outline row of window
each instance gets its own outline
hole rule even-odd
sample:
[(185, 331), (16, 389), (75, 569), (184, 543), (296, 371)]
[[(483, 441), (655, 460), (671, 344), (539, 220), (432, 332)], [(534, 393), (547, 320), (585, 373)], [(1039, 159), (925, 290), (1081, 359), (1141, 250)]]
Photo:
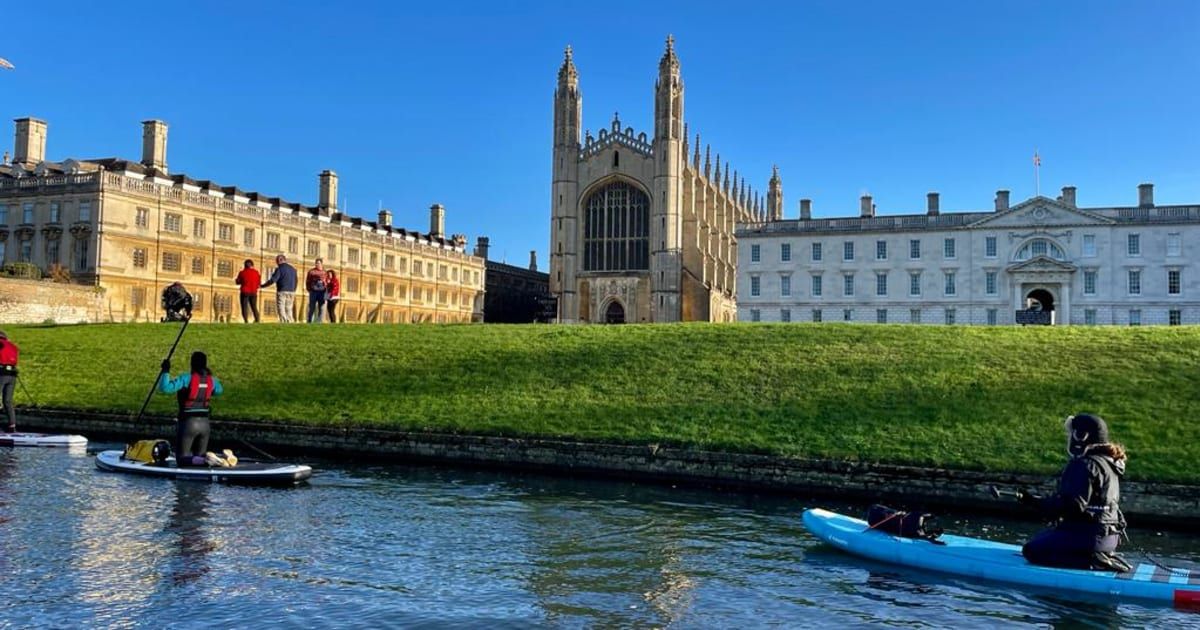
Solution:
[[(957, 272), (944, 272), (943, 285), (944, 296), (957, 296)], [(910, 272), (909, 296), (922, 296), (922, 272)], [(885, 272), (876, 272), (875, 295), (888, 296), (888, 282), (889, 274)], [(843, 274), (842, 296), (855, 296), (855, 273)], [(813, 297), (822, 297), (824, 288), (823, 275), (814, 273), (811, 277), (811, 287), (810, 292)], [(985, 287), (988, 295), (995, 295), (997, 290), (997, 272), (987, 272), (985, 278)], [(791, 275), (780, 275), (780, 293), (783, 298), (792, 296)], [(750, 296), (755, 297), (761, 296), (761, 277), (753, 274), (750, 278)]]
[[(231, 315), (236, 301), (233, 293), (214, 293), (212, 301), (212, 311), (214, 315)], [(146, 309), (149, 305), (147, 301), (148, 290), (144, 287), (131, 287), (129, 306), (137, 310)], [(393, 309), (379, 309), (379, 318), (384, 323), (393, 323), (401, 321), (400, 311)], [(205, 310), (205, 294), (201, 292), (192, 292), (193, 312), (202, 314)], [(357, 307), (347, 304), (343, 312), (346, 321), (356, 321), (359, 313)], [(265, 315), (272, 317), (276, 315), (275, 304), (267, 299), (262, 306)], [(437, 322), (458, 321), (463, 317), (452, 314), (438, 314)], [(411, 322), (434, 321), (428, 314), (412, 313)], [(451, 294), (449, 303), (443, 290), (440, 301), (444, 305), (457, 306), (457, 295)], [(414, 303), (422, 302), (419, 295), (414, 292)], [(427, 291), (427, 302), (432, 303), (432, 294)], [(375, 288), (372, 282), (369, 293), (375, 295)], [(404, 287), (398, 289), (403, 300)], [(385, 297), (388, 297), (387, 293), (389, 282), (385, 287)], [(467, 303), (464, 297), (463, 305)]]
[[(1142, 270), (1128, 270), (1127, 289), (1129, 295), (1133, 296), (1142, 295)], [(1097, 270), (1084, 270), (1083, 275), (1083, 295), (1093, 296), (1097, 294)], [(1181, 295), (1181, 270), (1169, 269), (1167, 273), (1167, 294), (1172, 295)], [(889, 272), (876, 272), (875, 296), (889, 296)], [(923, 272), (909, 272), (909, 296), (918, 297), (922, 295), (922, 282)], [(998, 272), (988, 270), (985, 274), (985, 294), (991, 296), (998, 295)], [(943, 292), (945, 296), (956, 296), (956, 272), (944, 272)], [(855, 296), (855, 274), (843, 274), (843, 296)], [(811, 296), (820, 298), (823, 293), (823, 276), (819, 274), (811, 275)], [(791, 274), (780, 275), (780, 297), (788, 297), (792, 295)], [(761, 296), (761, 277), (753, 274), (750, 278), (750, 294), (753, 298)]]
[[(1178, 309), (1171, 309), (1167, 311), (1167, 324), (1175, 326), (1182, 324), (1182, 311)], [(1133, 326), (1142, 325), (1142, 309), (1129, 309), (1128, 314), (1128, 323)], [(955, 325), (957, 317), (957, 308), (944, 308), (943, 312), (944, 324), (949, 325)], [(1084, 325), (1097, 325), (1097, 309), (1084, 309)], [(985, 311), (986, 325), (997, 325), (998, 317), (998, 309), (990, 308)], [(889, 309), (875, 309), (875, 323), (889, 323)], [(908, 323), (922, 323), (922, 309), (910, 309)], [(780, 313), (780, 322), (793, 322), (791, 308), (781, 308)], [(811, 309), (811, 322), (822, 322), (824, 317), (824, 309)], [(854, 309), (842, 309), (842, 321), (849, 322), (855, 321)], [(761, 309), (750, 309), (750, 319), (754, 322), (761, 321)]]
[[(38, 224), (35, 203), (27, 202), (19, 205), (21, 224)], [(48, 223), (61, 223), (63, 218), (63, 204), (59, 202), (49, 202), (48, 207)], [(76, 220), (82, 222), (91, 221), (91, 200), (84, 200), (77, 203)], [(18, 209), (18, 205), (0, 204), (0, 225), (5, 225), (9, 223), (10, 218), (15, 218), (15, 214)], [(14, 216), (10, 217), (10, 209)]]
[[(1017, 252), (1016, 260), (1025, 260), (1038, 256), (1048, 256), (1062, 261), (1067, 257), (1059, 245), (1044, 239), (1036, 239), (1025, 245)], [(1182, 256), (1182, 233), (1168, 233), (1165, 254), (1172, 257)], [(1133, 257), (1142, 255), (1140, 233), (1127, 234), (1126, 245), (1127, 255)], [(1082, 240), (1082, 257), (1093, 257), (1097, 256), (1096, 241), (1096, 234), (1084, 234)], [(943, 238), (942, 259), (955, 260), (957, 252), (956, 238)], [(985, 236), (984, 257), (989, 258), (996, 258), (998, 254), (997, 236)], [(876, 240), (874, 260), (889, 260), (889, 242), (885, 240)], [(908, 260), (920, 260), (922, 256), (922, 240), (912, 238), (909, 242)], [(810, 244), (810, 261), (819, 262), (824, 259), (823, 243), (815, 242)], [(843, 244), (842, 260), (852, 262), (855, 258), (855, 242), (846, 240)], [(791, 243), (780, 243), (780, 261), (789, 263), (792, 259)], [(756, 263), (761, 261), (761, 244), (751, 244), (750, 261)]]
[[(179, 272), (183, 267), (183, 254), (175, 251), (162, 251), (162, 271)], [(148, 249), (140, 247), (134, 247), (131, 253), (131, 263), (136, 268), (146, 268), (148, 263)], [(217, 259), (217, 277), (233, 278), (235, 274), (235, 262), (230, 259)], [(192, 256), (190, 262), (190, 269), (192, 274), (205, 274), (205, 258), (201, 256)], [(478, 284), (479, 280), (479, 272), (463, 270), (463, 278)], [(419, 271), (420, 261), (414, 261), (414, 275), (423, 276)], [(450, 276), (456, 283), (458, 279), (458, 269), (454, 267)], [(268, 278), (273, 271), (274, 267), (266, 267), (265, 272)], [(446, 266), (442, 265), (441, 279), (446, 279), (445, 272)], [(429, 263), (430, 269), (432, 275), (432, 263)], [(385, 291), (385, 295), (391, 295)]]
[[(34, 238), (15, 240), (16, 245), (14, 249), (15, 259), (9, 260), (9, 249), (7, 241), (0, 241), (0, 265), (11, 262), (34, 263)], [(85, 239), (72, 239), (70, 268), (76, 271), (87, 271), (90, 265), (89, 250), (89, 241)], [(45, 264), (47, 268), (54, 265), (63, 264), (61, 251), (62, 239), (46, 239), (45, 244)]]
[[(460, 268), (442, 264), (437, 266), (437, 279), (443, 281), (459, 282)], [(413, 259), (412, 276), (434, 278), (434, 263)], [(181, 267), (180, 254), (176, 252), (163, 252), (163, 271), (179, 271)], [(408, 267), (407, 258), (402, 255), (399, 259), (400, 266), (397, 270), (395, 255), (385, 254), (383, 258), (384, 263), (383, 270), (404, 272)], [(134, 248), (131, 255), (134, 267), (143, 268), (147, 266), (147, 250), (143, 248)], [(462, 270), (463, 281), (479, 287), (480, 273), (474, 270)], [(348, 265), (359, 265), (359, 250), (355, 248), (347, 248)], [(200, 274), (204, 273), (202, 256), (193, 258), (192, 273)], [(370, 268), (377, 268), (379, 258), (377, 252), (370, 252)], [(337, 246), (329, 244), (329, 260), (336, 260)], [(219, 275), (225, 277), (233, 275), (231, 268), (229, 273), (224, 273), (219, 270)]]
[[(176, 213), (166, 212), (163, 219), (163, 232), (183, 234), (183, 215)], [(399, 268), (394, 254), (383, 254), (383, 271), (404, 271), (408, 267), (406, 256), (399, 257)], [(217, 241), (235, 243), (235, 224), (218, 222)], [(457, 267), (452, 268), (443, 264), (438, 267), (438, 280), (458, 282), (459, 271)], [(412, 275), (434, 277), (434, 264), (430, 261), (424, 268), (421, 261), (413, 259)], [(150, 229), (150, 208), (138, 207), (135, 216), (135, 223), (138, 228)], [(254, 228), (243, 227), (241, 244), (251, 249), (257, 246), (257, 234)], [(269, 251), (280, 251), (281, 235), (275, 232), (265, 232), (265, 249)], [(194, 218), (192, 224), (192, 235), (205, 239), (207, 231), (207, 219)], [(321, 257), (321, 242), (317, 240), (307, 240), (305, 253), (308, 258)], [(359, 265), (361, 260), (359, 247), (346, 247), (346, 265)], [(299, 255), (300, 237), (288, 236), (286, 254)], [(338, 261), (339, 247), (336, 243), (326, 243), (325, 257), (330, 261)], [(380, 258), (379, 252), (368, 252), (369, 268), (374, 269), (379, 268)], [(478, 272), (474, 272), (475, 285), (478, 285)], [(464, 280), (467, 273), (464, 269)]]

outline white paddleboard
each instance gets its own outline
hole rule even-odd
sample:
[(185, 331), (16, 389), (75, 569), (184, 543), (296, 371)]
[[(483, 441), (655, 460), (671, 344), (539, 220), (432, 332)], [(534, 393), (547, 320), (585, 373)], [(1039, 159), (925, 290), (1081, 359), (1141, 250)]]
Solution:
[(151, 476), (212, 482), (251, 485), (294, 485), (307, 480), (312, 474), (312, 469), (309, 465), (281, 463), (252, 462), (242, 463), (230, 468), (202, 466), (190, 467), (177, 467), (174, 457), (169, 457), (165, 464), (150, 464), (122, 459), (123, 450), (105, 450), (96, 455), (96, 467), (102, 470)]
[(70, 435), (35, 433), (19, 433), (0, 433), (0, 446), (45, 447), (70, 448), (86, 447), (88, 440), (82, 435)]

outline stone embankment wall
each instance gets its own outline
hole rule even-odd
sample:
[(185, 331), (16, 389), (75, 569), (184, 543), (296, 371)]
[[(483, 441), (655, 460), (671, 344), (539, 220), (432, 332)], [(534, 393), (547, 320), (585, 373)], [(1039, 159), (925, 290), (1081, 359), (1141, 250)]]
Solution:
[(58, 323), (94, 323), (102, 321), (103, 309), (103, 294), (97, 291), (94, 287), (45, 281), (0, 278), (0, 324), (53, 322)]
[[(576, 475), (612, 476), (657, 482), (701, 484), (874, 502), (878, 501), (909, 509), (949, 507), (953, 509), (1013, 513), (1013, 503), (992, 499), (988, 489), (994, 485), (1003, 490), (1026, 488), (1052, 492), (1051, 480), (1043, 476), (778, 457), (766, 455), (715, 452), (642, 445), (614, 445), (559, 440), (418, 433), (372, 429), (321, 427), (213, 420), (213, 440), (218, 443), (234, 443), (241, 440), (264, 450), (320, 456), (387, 459), (406, 462), (439, 462)], [(1192, 528), (1200, 524), (1200, 487), (1170, 484), (1128, 482), (1122, 484), (1122, 508), (1134, 524)], [(156, 427), (163, 438), (173, 436), (172, 420), (165, 418), (144, 419), (139, 428), (126, 416), (49, 411), (23, 413), (22, 430), (47, 430), (80, 433), (94, 439), (104, 436), (119, 438), (148, 437)]]

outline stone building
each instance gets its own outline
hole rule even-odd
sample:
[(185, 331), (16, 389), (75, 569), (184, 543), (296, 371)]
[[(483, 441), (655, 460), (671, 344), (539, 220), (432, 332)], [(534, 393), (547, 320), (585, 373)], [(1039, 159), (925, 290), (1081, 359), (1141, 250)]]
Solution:
[(1077, 205), (1075, 187), (1065, 187), (1057, 199), (1036, 196), (1010, 207), (1008, 190), (998, 190), (991, 211), (941, 213), (938, 193), (929, 193), (925, 213), (878, 216), (871, 196), (861, 197), (859, 216), (813, 219), (809, 200), (801, 200), (799, 219), (749, 223), (739, 226), (739, 320), (744, 321), (828, 321), (946, 324), (1200, 324), (1200, 205), (1155, 205), (1152, 184), (1138, 185), (1136, 205), (1085, 207)]
[(579, 75), (569, 46), (559, 71), (554, 106), (551, 218), (550, 291), (557, 299), (561, 322), (636, 322), (733, 321), (736, 317), (735, 287), (737, 256), (736, 223), (752, 221), (771, 213), (771, 199), (782, 209), (781, 193), (767, 200), (748, 189), (746, 181), (706, 147), (702, 160), (699, 135), (690, 145), (684, 117), (684, 85), (672, 38), (668, 38), (655, 85), (655, 118), (651, 137), (622, 125), (618, 116), (595, 136), (583, 130)]
[[(392, 226), (392, 214), (384, 209), (373, 222), (338, 211), (338, 175), (328, 170), (319, 174), (319, 202), (309, 206), (167, 171), (167, 124), (156, 120), (144, 121), (142, 161), (117, 158), (46, 161), (47, 123), (36, 118), (17, 119), (14, 156), (0, 165), (0, 261), (33, 263), (47, 270), (58, 264), (68, 269), (74, 281), (103, 288), (105, 318), (114, 321), (156, 320), (161, 316), (159, 296), (164, 286), (181, 281), (195, 297), (197, 322), (233, 320), (239, 297), (234, 278), (249, 258), (265, 276), (272, 272), (276, 254), (284, 253), (302, 275), (318, 256), (342, 278), (342, 315), (350, 322), (462, 322), (482, 319), (484, 261), (466, 252), (466, 237), (445, 233), (445, 208), (432, 205), (428, 233)], [(274, 319), (274, 288), (268, 288), (259, 299), (267, 317)], [(298, 290), (295, 308), (303, 314), (307, 293)]]
[(544, 314), (544, 306), (549, 295), (548, 273), (538, 271), (535, 251), (530, 251), (530, 262), (528, 267), (521, 267), (500, 262), (488, 260), (489, 241), (488, 237), (478, 237), (475, 256), (486, 260), (484, 321), (490, 323), (529, 323), (548, 320)]

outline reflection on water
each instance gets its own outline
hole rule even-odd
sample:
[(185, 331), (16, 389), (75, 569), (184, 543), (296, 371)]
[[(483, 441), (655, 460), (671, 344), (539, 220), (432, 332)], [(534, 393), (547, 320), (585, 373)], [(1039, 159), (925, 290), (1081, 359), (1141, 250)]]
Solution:
[[(91, 456), (30, 449), (0, 450), (0, 606), (0, 626), (29, 627), (94, 626), (326, 626), (659, 627), (857, 626), (868, 625), (1090, 627), (1198, 625), (1200, 616), (1143, 605), (1071, 598), (917, 572), (851, 558), (816, 543), (803, 529), (798, 516), (808, 502), (796, 499), (429, 467), (325, 465), (309, 486), (292, 489), (237, 488), (97, 472)], [(1031, 524), (944, 518), (948, 530), (1016, 542), (1037, 529)], [(1196, 537), (1141, 532), (1139, 541), (1153, 553), (1184, 560), (1200, 560)]]

